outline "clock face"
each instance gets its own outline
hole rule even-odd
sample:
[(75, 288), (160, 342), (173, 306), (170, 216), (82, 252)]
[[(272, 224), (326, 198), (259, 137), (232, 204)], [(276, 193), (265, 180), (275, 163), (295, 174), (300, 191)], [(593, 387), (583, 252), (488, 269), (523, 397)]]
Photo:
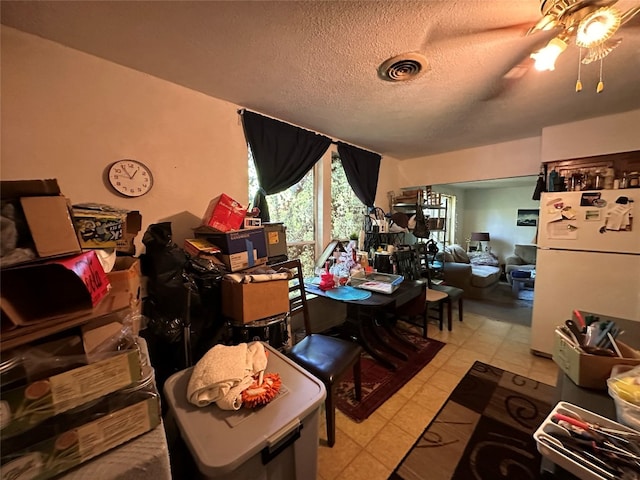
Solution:
[(153, 185), (153, 178), (150, 169), (140, 161), (126, 159), (114, 162), (109, 168), (108, 173), (108, 180), (113, 189), (120, 194), (130, 197), (136, 197), (141, 196), (150, 191)]

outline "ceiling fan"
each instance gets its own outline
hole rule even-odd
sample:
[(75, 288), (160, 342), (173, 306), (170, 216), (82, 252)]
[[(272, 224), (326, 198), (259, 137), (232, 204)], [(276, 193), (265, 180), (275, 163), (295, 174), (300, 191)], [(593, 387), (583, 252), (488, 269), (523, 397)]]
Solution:
[[(526, 57), (517, 62), (503, 77), (502, 91), (519, 79), (533, 66), (540, 71), (554, 70), (556, 61), (560, 54), (565, 51), (570, 44), (574, 44), (580, 48), (580, 58), (576, 91), (580, 91), (582, 87), (580, 79), (580, 64), (588, 64), (603, 59), (621, 43), (622, 39), (615, 37), (620, 28), (640, 12), (640, 4), (623, 12), (613, 6), (619, 0), (541, 0), (540, 7), (542, 18), (528, 30), (525, 36), (530, 37), (541, 36), (542, 42), (536, 44), (535, 50), (526, 52)], [(601, 92), (604, 87), (601, 76), (596, 91)], [(499, 92), (494, 91), (487, 99), (495, 98)]]
[(539, 31), (552, 30), (558, 30), (558, 34), (543, 48), (531, 55), (535, 59), (537, 70), (553, 70), (558, 55), (564, 50), (572, 39), (578, 47), (587, 49), (587, 54), (581, 59), (582, 63), (586, 64), (602, 59), (621, 43), (621, 39), (612, 38), (617, 32), (619, 28), (640, 12), (640, 5), (623, 12), (613, 6), (618, 0), (542, 0), (540, 9), (543, 16), (541, 20), (526, 33), (532, 35)]

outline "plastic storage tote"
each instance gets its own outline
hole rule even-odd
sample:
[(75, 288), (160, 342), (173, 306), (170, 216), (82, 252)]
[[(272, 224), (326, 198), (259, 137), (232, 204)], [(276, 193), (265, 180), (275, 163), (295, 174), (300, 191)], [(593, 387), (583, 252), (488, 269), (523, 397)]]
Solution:
[(206, 407), (196, 407), (188, 402), (186, 392), (192, 369), (183, 370), (171, 376), (163, 386), (169, 411), (203, 478), (222, 480), (314, 480), (317, 475), (319, 413), (327, 392), (322, 382), (269, 345), (264, 344), (269, 353), (266, 373), (276, 372), (281, 376), (282, 386), (278, 396), (265, 406), (255, 409), (242, 408), (237, 411), (226, 411), (213, 404)]

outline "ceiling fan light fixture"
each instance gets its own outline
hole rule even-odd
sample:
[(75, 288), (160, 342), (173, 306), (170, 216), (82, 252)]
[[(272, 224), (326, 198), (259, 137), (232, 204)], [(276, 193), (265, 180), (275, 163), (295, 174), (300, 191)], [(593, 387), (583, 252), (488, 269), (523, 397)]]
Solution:
[(557, 37), (550, 40), (546, 46), (538, 51), (531, 54), (531, 58), (535, 60), (534, 66), (537, 71), (551, 71), (555, 69), (555, 63), (560, 54), (567, 48), (567, 43), (564, 39)]
[(549, 14), (544, 16), (534, 26), (530, 28), (526, 35), (529, 35), (538, 31), (544, 31), (553, 29), (559, 25), (559, 21), (556, 15)]
[(584, 17), (579, 23), (576, 34), (576, 45), (585, 48), (592, 48), (603, 43), (613, 36), (620, 26), (621, 22), (621, 14), (617, 9), (610, 7), (602, 7)]
[(605, 42), (589, 49), (588, 48), (587, 55), (580, 61), (584, 64), (588, 64), (598, 60), (602, 60), (606, 56), (621, 43), (622, 39), (613, 39)]

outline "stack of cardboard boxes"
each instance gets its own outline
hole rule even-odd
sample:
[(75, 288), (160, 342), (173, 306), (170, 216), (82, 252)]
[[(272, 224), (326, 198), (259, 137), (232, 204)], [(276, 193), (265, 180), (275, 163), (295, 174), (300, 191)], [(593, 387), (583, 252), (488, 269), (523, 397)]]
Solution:
[[(1, 186), (3, 213), (12, 212), (8, 218), (3, 218), (3, 230), (11, 234), (11, 245), (4, 245), (2, 253), (0, 305), (2, 312), (0, 418), (0, 461), (3, 478), (50, 478), (152, 429), (160, 423), (159, 396), (153, 380), (153, 372), (137, 335), (140, 306), (140, 269), (138, 259), (131, 256), (116, 257), (114, 269), (106, 274), (94, 249), (109, 248), (99, 242), (99, 235), (91, 235), (91, 250), (79, 234), (78, 224), (88, 225), (88, 213), (79, 221), (75, 216), (69, 202), (61, 193), (56, 180), (3, 181)], [(94, 225), (109, 223), (111, 248), (130, 254), (141, 218), (138, 212), (111, 213), (122, 221), (94, 221)]]
[[(227, 272), (250, 273), (269, 264), (288, 259), (285, 231), (282, 222), (257, 226), (260, 222), (245, 222), (247, 209), (224, 194), (213, 199), (208, 206), (201, 225), (194, 229), (195, 238), (185, 240), (184, 249), (192, 255), (203, 256), (222, 263)], [(232, 330), (240, 328), (245, 332), (238, 338), (248, 341), (259, 339), (270, 343), (273, 339), (277, 344), (271, 344), (276, 348), (286, 348), (289, 344), (288, 324), (284, 328), (280, 323), (287, 323), (289, 306), (288, 293), (288, 282), (283, 280), (251, 283), (238, 283), (225, 278), (222, 282), (222, 314), (227, 319)], [(273, 317), (279, 318), (274, 322), (262, 322)], [(277, 335), (270, 334), (269, 329), (278, 331)]]

